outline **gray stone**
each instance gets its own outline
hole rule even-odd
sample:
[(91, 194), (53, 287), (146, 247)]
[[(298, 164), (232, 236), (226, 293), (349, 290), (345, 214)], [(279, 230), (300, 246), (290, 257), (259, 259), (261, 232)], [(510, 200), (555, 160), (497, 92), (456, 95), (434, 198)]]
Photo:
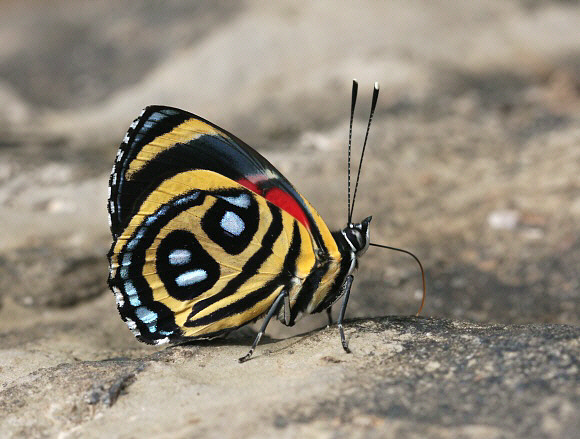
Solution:
[(346, 331), (353, 354), (346, 354), (341, 348), (336, 326), (281, 341), (267, 340), (259, 346), (254, 358), (241, 365), (236, 360), (247, 349), (252, 337), (239, 336), (228, 340), (165, 348), (151, 354), (142, 353), (129, 358), (115, 358), (105, 353), (106, 361), (71, 361), (36, 370), (4, 384), (0, 396), (0, 429), (8, 437), (35, 437), (68, 434), (72, 437), (137, 436), (156, 432), (161, 436), (174, 434), (180, 437), (271, 437), (275, 434), (284, 437), (380, 437), (553, 438), (572, 438), (579, 429), (580, 389), (579, 358), (580, 328), (563, 325), (487, 325), (439, 319), (408, 317), (386, 317), (346, 322)]

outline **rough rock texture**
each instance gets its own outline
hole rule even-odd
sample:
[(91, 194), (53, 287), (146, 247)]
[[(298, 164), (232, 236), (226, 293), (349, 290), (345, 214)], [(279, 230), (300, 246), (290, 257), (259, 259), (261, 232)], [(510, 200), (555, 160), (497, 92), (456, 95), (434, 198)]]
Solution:
[[(121, 437), (340, 437), (470, 437), (474, 438), (549, 437), (574, 437), (580, 426), (577, 409), (580, 402), (579, 371), (580, 328), (564, 325), (484, 325), (440, 319), (401, 317), (386, 317), (369, 320), (356, 320), (348, 324), (347, 333), (353, 352), (349, 355), (342, 351), (336, 328), (329, 328), (285, 340), (265, 342), (251, 361), (240, 365), (235, 359), (245, 351), (251, 339), (164, 348), (154, 353), (129, 351), (97, 361), (74, 359), (33, 371), (9, 382), (0, 393), (0, 407), (5, 415), (0, 423), (0, 430), (27, 437), (64, 433), (64, 437), (102, 437), (106, 433)], [(44, 414), (30, 417), (31, 412)]]
[[(579, 429), (580, 214), (580, 3), (572, 1), (493, 0), (489, 1), (292, 1), (102, 2), (3, 0), (0, 18), (0, 373), (0, 437), (286, 437), (363, 437), (570, 438)], [(426, 269), (429, 291), (424, 318), (386, 317), (413, 313), (420, 299), (420, 279), (413, 261), (401, 254), (372, 249), (362, 259), (347, 313), (352, 355), (342, 353), (335, 327), (324, 329), (325, 315), (307, 316), (292, 329), (273, 323), (254, 360), (240, 366), (236, 361), (252, 340), (250, 327), (223, 341), (157, 349), (137, 343), (119, 318), (106, 284), (106, 255), (111, 241), (106, 218), (107, 178), (117, 147), (131, 121), (146, 104), (166, 104), (192, 111), (237, 134), (271, 160), (315, 206), (333, 229), (345, 225), (345, 167), (350, 81), (359, 78), (359, 100), (354, 129), (354, 158), (362, 142), (373, 81), (381, 82), (381, 94), (370, 137), (353, 219), (373, 215), (371, 240), (408, 249), (419, 255)]]

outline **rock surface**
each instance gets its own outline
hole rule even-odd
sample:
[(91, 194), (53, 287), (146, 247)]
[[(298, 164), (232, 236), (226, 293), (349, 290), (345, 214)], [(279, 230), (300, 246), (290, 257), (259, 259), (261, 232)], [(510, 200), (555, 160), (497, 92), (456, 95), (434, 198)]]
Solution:
[[(100, 2), (4, 0), (0, 17), (0, 256), (0, 437), (313, 437), (570, 438), (579, 428), (580, 206), (580, 4), (568, 1), (503, 0), (450, 2), (399, 0), (387, 2), (297, 1)], [(347, 313), (352, 355), (342, 353), (335, 327), (324, 329), (325, 315), (307, 316), (292, 329), (273, 323), (254, 360), (240, 366), (236, 361), (251, 342), (251, 327), (225, 340), (158, 349), (139, 344), (119, 319), (105, 282), (110, 241), (106, 218), (107, 176), (124, 131), (143, 106), (156, 103), (180, 107), (212, 120), (251, 144), (277, 166), (316, 207), (333, 229), (345, 225), (345, 165), (351, 79), (359, 78), (359, 100), (354, 129), (355, 158), (362, 142), (373, 81), (381, 82), (381, 94), (371, 133), (356, 203), (355, 220), (373, 214), (371, 240), (412, 250), (426, 266), (429, 294), (423, 318), (383, 316), (409, 314), (418, 306), (420, 279), (412, 259), (372, 248), (362, 260)]]
[[(0, 423), (1, 430), (19, 436), (104, 437), (326, 437), (469, 437), (473, 438), (552, 437), (574, 437), (580, 426), (577, 409), (580, 402), (579, 371), (580, 328), (564, 325), (486, 325), (439, 319), (400, 317), (350, 321), (346, 329), (353, 354), (344, 354), (334, 327), (279, 341), (267, 341), (261, 345), (253, 359), (241, 365), (235, 360), (246, 351), (252, 338), (165, 348), (153, 353), (131, 350), (99, 360), (59, 359), (54, 364), (14, 378), (0, 392), (0, 407), (5, 415)], [(31, 417), (32, 412), (44, 415)]]

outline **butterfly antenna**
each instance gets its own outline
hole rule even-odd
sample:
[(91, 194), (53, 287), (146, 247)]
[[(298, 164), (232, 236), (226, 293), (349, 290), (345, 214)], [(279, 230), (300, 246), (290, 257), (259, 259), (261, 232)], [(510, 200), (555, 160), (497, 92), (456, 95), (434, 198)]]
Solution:
[(356, 79), (353, 79), (352, 94), (351, 107), (350, 118), (349, 131), (348, 150), (347, 173), (347, 214), (348, 224), (351, 224), (351, 183), (351, 154), (352, 136), (352, 132), (354, 113), (355, 106), (357, 97), (358, 87), (358, 83)]
[(424, 306), (426, 299), (426, 282), (424, 270), (422, 265), (420, 261), (414, 254), (409, 251), (402, 249), (394, 247), (383, 245), (372, 243), (369, 244), (372, 246), (388, 249), (405, 253), (413, 257), (418, 264), (421, 272), (422, 280), (423, 294), (421, 304), (417, 313), (416, 316), (420, 314)]
[[(374, 87), (371, 108), (370, 114), (368, 122), (364, 141), (360, 159), (358, 168), (357, 175), (354, 192), (352, 200), (352, 206), (349, 212), (349, 225), (351, 222), (350, 220), (352, 217), (358, 187), (362, 164), (363, 159), (369, 134), (369, 132), (377, 102), (379, 93), (379, 86), (378, 82), (375, 82)], [(350, 152), (350, 146), (349, 148), (349, 154)], [(352, 125), (352, 118), (351, 123)]]

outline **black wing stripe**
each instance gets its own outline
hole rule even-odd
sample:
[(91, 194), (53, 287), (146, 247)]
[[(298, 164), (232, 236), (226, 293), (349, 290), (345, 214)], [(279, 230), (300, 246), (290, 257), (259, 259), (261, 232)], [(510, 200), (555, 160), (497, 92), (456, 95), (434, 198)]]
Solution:
[(305, 280), (294, 305), (291, 311), (291, 323), (293, 323), (299, 312), (304, 312), (313, 297), (329, 267), (329, 263), (327, 263), (317, 269), (312, 271)]

